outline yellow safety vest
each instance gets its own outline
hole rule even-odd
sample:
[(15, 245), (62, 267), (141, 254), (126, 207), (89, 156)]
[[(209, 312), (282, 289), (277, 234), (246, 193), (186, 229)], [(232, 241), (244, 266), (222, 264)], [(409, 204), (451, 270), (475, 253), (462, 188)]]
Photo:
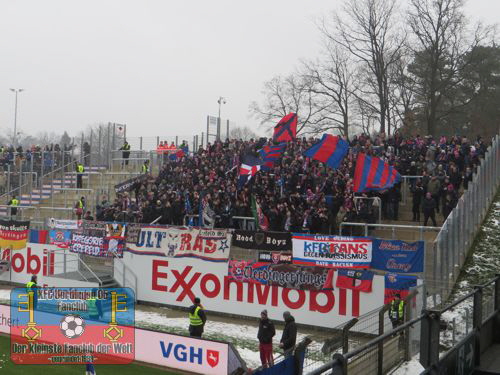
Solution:
[(83, 208), (84, 206), (83, 202), (81, 201), (83, 200), (79, 200), (78, 203), (78, 208)]
[(11, 206), (18, 206), (20, 202), (18, 199), (12, 199), (11, 202)]
[(190, 325), (194, 326), (198, 326), (203, 325), (203, 322), (198, 313), (201, 309), (201, 307), (199, 306), (197, 306), (193, 314), (190, 311), (189, 315)]
[(148, 173), (149, 171), (149, 166), (145, 165), (143, 165), (142, 168), (142, 173)]
[(89, 316), (98, 316), (99, 314), (96, 302), (98, 301), (94, 298), (90, 298), (86, 300)]
[(397, 319), (403, 319), (404, 313), (404, 301), (402, 300), (400, 300), (398, 306), (396, 306), (395, 301), (394, 299), (391, 303), (391, 317)]
[(33, 291), (33, 286), (37, 285), (35, 284), (37, 283), (31, 281), (26, 284), (26, 288), (27, 292)]
[(79, 173), (83, 173), (84, 171), (84, 166), (80, 164), (77, 166), (77, 172)]
[(127, 151), (130, 150), (130, 144), (124, 144), (123, 149), (123, 150)]

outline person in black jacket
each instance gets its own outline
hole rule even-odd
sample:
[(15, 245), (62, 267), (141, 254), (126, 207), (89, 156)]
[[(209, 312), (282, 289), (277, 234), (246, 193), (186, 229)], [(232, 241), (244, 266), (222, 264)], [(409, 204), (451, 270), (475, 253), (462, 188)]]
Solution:
[(297, 333), (297, 329), (294, 317), (290, 313), (288, 310), (283, 313), (284, 322), (285, 320), (285, 325), (280, 342), (280, 346), (284, 351), (285, 358), (292, 355), (295, 348)]
[(424, 189), (420, 180), (418, 180), (415, 186), (411, 189), (412, 195), (412, 207), (413, 219), (411, 220), (415, 221), (420, 222), (420, 208), (423, 196), (424, 196)]
[(429, 217), (432, 221), (434, 226), (436, 226), (435, 214), (436, 206), (436, 202), (433, 198), (431, 193), (427, 192), (425, 199), (424, 199), (422, 207), (423, 207), (424, 219), (424, 226), (427, 226), (427, 221), (428, 223)]
[(263, 310), (261, 313), (261, 316), (259, 324), (259, 328), (257, 337), (259, 341), (259, 349), (261, 362), (263, 368), (271, 367), (274, 363), (273, 358), (273, 350), (272, 341), (275, 334), (275, 328), (273, 322), (269, 320), (267, 310)]

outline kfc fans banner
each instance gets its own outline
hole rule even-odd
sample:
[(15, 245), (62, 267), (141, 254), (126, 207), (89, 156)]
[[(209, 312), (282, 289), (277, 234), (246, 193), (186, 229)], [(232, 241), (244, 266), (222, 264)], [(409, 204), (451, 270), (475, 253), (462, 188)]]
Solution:
[(10, 249), (17, 250), (25, 248), (28, 240), (29, 228), (30, 221), (0, 220), (0, 248), (3, 249), (9, 248)]
[(424, 241), (419, 241), (411, 243), (397, 240), (389, 240), (373, 239), (373, 253), (372, 268), (391, 272), (408, 273), (416, 273), (423, 272), (424, 268)]
[(278, 251), (290, 251), (292, 248), (292, 241), (290, 233), (274, 232), (260, 232), (236, 230), (233, 232), (232, 245), (240, 248), (261, 250)]
[(228, 264), (228, 275), (230, 280), (241, 282), (257, 283), (264, 285), (274, 285), (288, 288), (306, 290), (317, 290), (332, 289), (331, 281), (332, 277), (328, 277), (333, 271), (326, 268), (300, 266), (288, 264), (272, 264), (247, 261), (240, 261), (230, 260)]
[(215, 262), (227, 262), (231, 243), (231, 236), (228, 230), (222, 229), (213, 230), (189, 228), (175, 227), (146, 226), (142, 227), (136, 244), (128, 244), (127, 250), (132, 253), (144, 255), (154, 255), (179, 258), (184, 257), (192, 257)]
[(328, 267), (329, 268), (369, 268), (372, 260), (372, 239), (364, 237), (349, 237), (322, 235), (300, 234), (294, 233), (292, 238), (293, 248), (293, 263), (302, 265)]
[[(208, 311), (242, 315), (254, 318), (259, 316), (262, 309), (267, 309), (271, 319), (281, 320), (284, 311), (290, 311), (298, 323), (333, 328), (353, 318), (369, 312), (383, 305), (384, 281), (383, 276), (373, 276), (372, 293), (364, 293), (356, 290), (337, 288), (333, 290), (304, 290), (285, 288), (277, 286), (231, 280), (228, 274), (228, 266), (226, 262), (207, 262), (199, 259), (175, 258), (139, 255), (126, 251), (122, 259), (125, 264), (135, 270), (141, 270), (137, 282), (137, 299), (142, 301), (186, 308), (190, 306), (195, 297), (199, 297), (204, 307)], [(114, 267), (120, 267), (116, 261)], [(356, 325), (352, 328), (356, 332)]]

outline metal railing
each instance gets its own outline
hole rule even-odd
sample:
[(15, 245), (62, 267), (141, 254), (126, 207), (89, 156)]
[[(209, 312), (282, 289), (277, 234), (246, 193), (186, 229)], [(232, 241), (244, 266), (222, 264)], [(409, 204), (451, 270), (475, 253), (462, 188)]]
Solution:
[(419, 240), (424, 240), (424, 232), (431, 231), (439, 231), (442, 229), (439, 227), (425, 226), (409, 225), (387, 224), (375, 224), (367, 223), (347, 222), (343, 222), (339, 224), (339, 235), (345, 235), (342, 228), (351, 226), (356, 227), (363, 227), (364, 231), (364, 236), (369, 236), (369, 229), (390, 229), (392, 234), (391, 239), (396, 239), (396, 229), (405, 230), (409, 230), (418, 232), (419, 236)]
[[(346, 353), (337, 352), (333, 354), (332, 360), (307, 373), (309, 375), (318, 375), (326, 373), (333, 375), (366, 374), (374, 374), (381, 375), (387, 373), (403, 361), (408, 360), (415, 354), (410, 348), (412, 339), (411, 330), (415, 330), (420, 356), (420, 362), (425, 369), (422, 374), (455, 373), (459, 361), (471, 360), (457, 355), (458, 350), (463, 347), (465, 343), (470, 343), (474, 353), (471, 356), (474, 367), (480, 364), (480, 354), (494, 342), (494, 338), (491, 332), (500, 314), (500, 275), (482, 285), (475, 286), (473, 291), (464, 295), (441, 309), (434, 308), (430, 309), (425, 308), (419, 316), (411, 317), (405, 323), (393, 329)], [(446, 313), (453, 312), (452, 316), (457, 316), (457, 310), (466, 305), (472, 312), (462, 314), (468, 318), (468, 323), (462, 322), (463, 332), (452, 332), (452, 326), (446, 318)], [(486, 299), (493, 299), (492, 308), (485, 313), (483, 309)], [(453, 344), (449, 345), (452, 336), (456, 336)], [(443, 332), (442, 327), (447, 327)]]
[[(126, 265), (123, 260), (113, 253), (113, 263), (114, 261), (113, 270), (113, 277), (116, 281), (120, 283), (122, 287), (128, 287), (132, 288), (136, 293), (137, 289), (137, 275), (133, 272), (131, 268)], [(134, 292), (135, 300), (137, 300), (137, 294)]]
[(452, 289), (468, 254), (469, 250), (495, 196), (500, 183), (500, 136), (497, 135), (490, 146), (467, 189), (460, 198), (457, 204), (444, 223), (436, 238), (434, 245), (439, 256), (440, 269), (437, 273), (440, 279), (436, 280), (437, 291), (441, 296), (441, 300), (445, 300), (448, 296)]

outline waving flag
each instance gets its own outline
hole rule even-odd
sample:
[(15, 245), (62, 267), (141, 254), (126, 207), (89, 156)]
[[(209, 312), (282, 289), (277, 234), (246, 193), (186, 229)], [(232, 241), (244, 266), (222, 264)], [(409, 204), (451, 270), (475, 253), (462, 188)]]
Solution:
[(372, 291), (372, 282), (374, 274), (375, 273), (365, 270), (339, 269), (336, 283), (336, 287), (340, 288), (356, 290), (369, 293)]
[(357, 159), (354, 177), (354, 191), (358, 192), (375, 191), (389, 189), (401, 180), (401, 177), (394, 167), (390, 166), (379, 158), (367, 156), (363, 153), (359, 153)]
[(256, 201), (254, 196), (252, 196), (252, 210), (257, 226), (257, 228), (264, 231), (268, 231), (269, 229), (269, 221), (268, 219), (265, 215), (259, 203)]
[(264, 162), (262, 166), (262, 170), (268, 170), (274, 166), (274, 162), (281, 158), (286, 146), (286, 143), (280, 143), (279, 145), (269, 146), (265, 146), (260, 150), (258, 152)]
[(261, 165), (253, 165), (241, 164), (240, 168), (240, 172), (238, 182), (238, 189), (241, 189), (245, 184), (249, 182), (252, 177), (256, 175), (257, 172), (261, 169)]
[(289, 113), (282, 118), (274, 128), (273, 140), (277, 142), (284, 142), (291, 141), (296, 138), (297, 126), (297, 113)]
[(317, 160), (326, 164), (332, 168), (338, 168), (342, 160), (348, 152), (348, 143), (340, 138), (329, 134), (324, 134), (321, 140), (317, 143), (304, 152), (304, 156)]

